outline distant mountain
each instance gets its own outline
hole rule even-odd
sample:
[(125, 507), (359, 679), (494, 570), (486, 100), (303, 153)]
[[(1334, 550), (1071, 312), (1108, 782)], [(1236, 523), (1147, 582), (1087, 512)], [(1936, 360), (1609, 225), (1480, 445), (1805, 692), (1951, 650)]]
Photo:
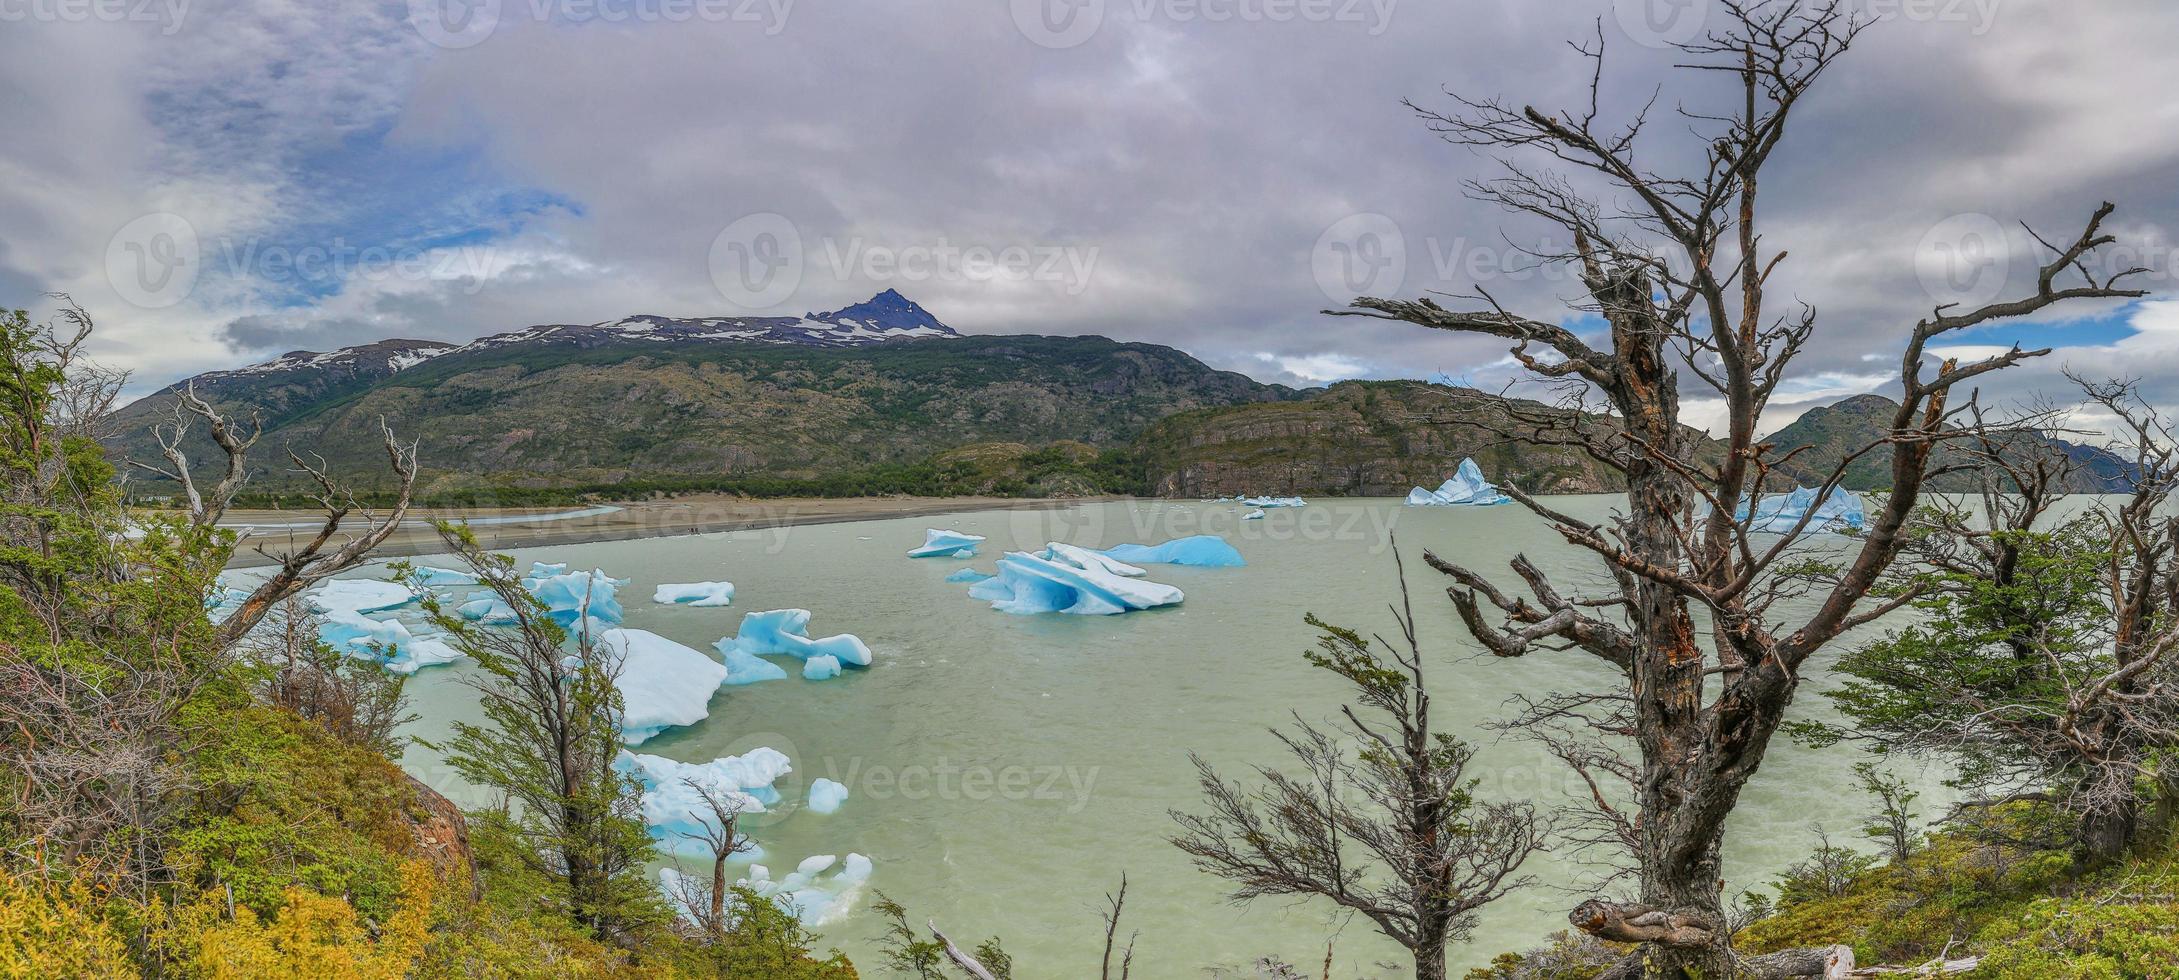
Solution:
[[(1802, 449), (1786, 470), (1806, 486), (1824, 479), (1850, 454), (1882, 438), (1889, 431), (1900, 405), (1885, 396), (1866, 394), (1807, 411), (1800, 418), (1767, 437), (1777, 456)], [(2124, 492), (2132, 487), (2134, 465), (2106, 450), (2045, 436), (2021, 433), (2006, 437), (2021, 444), (2022, 450), (2055, 448), (2075, 461), (2075, 473), (2064, 489), (2070, 492)], [(1878, 450), (1847, 465), (1843, 484), (1853, 490), (1884, 490), (1891, 486), (1890, 453)], [(1940, 475), (1931, 484), (1938, 491), (1965, 491), (1977, 488), (1975, 475), (1960, 472)], [(1939, 446), (1939, 466), (1954, 450)]]
[[(1122, 450), (1151, 424), (1180, 410), (1292, 398), (1294, 391), (1210, 368), (1177, 349), (1091, 337), (963, 336), (890, 289), (865, 303), (800, 318), (669, 318), (643, 315), (599, 324), (534, 326), (461, 345), (392, 341), (320, 354), (299, 352), (262, 365), (192, 378), (200, 394), (233, 413), (263, 417), (266, 447), (290, 445), (317, 453), (344, 475), (366, 483), (382, 476), (376, 422), (383, 415), (403, 437), (420, 439), (427, 493), (498, 487), (525, 488), (811, 479), (921, 462), (950, 449), (996, 443), (1032, 448), (1073, 440), (1100, 450)], [(172, 388), (129, 405), (116, 419), (109, 445), (118, 456), (157, 458), (150, 430), (173, 406)], [(295, 484), (274, 462), (280, 451), (262, 449), (253, 487), (278, 490)], [(199, 444), (192, 458), (208, 462), (214, 450)]]

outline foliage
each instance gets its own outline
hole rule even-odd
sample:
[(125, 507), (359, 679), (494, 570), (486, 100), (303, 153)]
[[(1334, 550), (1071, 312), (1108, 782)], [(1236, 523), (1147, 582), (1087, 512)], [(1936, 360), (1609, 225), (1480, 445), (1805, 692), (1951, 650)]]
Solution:
[(238, 980), (272, 976), (321, 977), (330, 980), (396, 980), (409, 976), (427, 944), (435, 883), (428, 865), (419, 860), (403, 864), (398, 906), (376, 927), (362, 919), (356, 906), (298, 885), (289, 887), (269, 921), (244, 904), (227, 913), (220, 894), (208, 891), (195, 903), (177, 910), (164, 932), (176, 961), (176, 975), (207, 980)]
[(619, 662), (583, 628), (570, 646), (569, 635), (519, 579), (510, 558), (481, 551), (468, 527), (441, 526), (442, 536), (486, 587), (515, 612), (509, 629), (490, 628), (449, 613), (427, 592), (423, 605), (452, 645), (472, 659), (481, 674), (470, 682), (479, 695), (484, 723), (456, 722), (445, 746), (448, 764), (468, 780), (502, 795), (507, 824), (528, 842), (527, 857), (555, 883), (568, 915), (605, 939), (615, 939), (666, 915), (663, 901), (643, 871), (655, 848), (640, 815), (641, 783), (613, 766), (621, 750), (622, 701), (616, 683)]
[[(909, 925), (905, 907), (880, 893), (874, 898), (873, 911), (887, 922), (885, 933), (879, 940), (887, 965), (900, 973), (913, 975), (922, 980), (945, 980), (962, 974), (948, 955), (946, 944), (936, 936), (924, 937)], [(998, 980), (1011, 980), (1012, 960), (995, 936), (982, 942), (971, 955)]]
[(36, 875), (22, 875), (0, 870), (0, 978), (119, 978), (137, 974), (121, 934), (104, 915), (104, 900), (81, 879), (61, 884)]

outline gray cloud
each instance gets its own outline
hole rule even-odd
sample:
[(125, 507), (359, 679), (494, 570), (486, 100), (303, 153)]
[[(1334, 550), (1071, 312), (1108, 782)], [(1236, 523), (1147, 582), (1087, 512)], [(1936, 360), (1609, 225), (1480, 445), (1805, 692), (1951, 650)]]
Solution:
[[(1661, 105), (1700, 105), (1716, 93), (1663, 71), (1670, 58), (1623, 35), (1611, 4), (1394, 3), (1385, 22), (1214, 22), (1173, 17), (1165, 6), (1110, 2), (1095, 36), (1066, 49), (1032, 44), (1001, 0), (959, 4), (793, 3), (782, 22), (533, 24), (519, 4), (481, 44), (436, 49), (386, 15), (206, 6), (173, 36), (109, 25), (29, 25), (0, 39), (0, 72), (35, 96), (0, 104), (11, 133), (70, 124), (82, 147), (25, 140), (0, 152), (14, 171), (57, 175), (43, 188), (0, 187), (0, 220), (11, 232), (0, 270), (76, 294), (117, 326), (112, 342), (145, 382), (359, 334), (460, 339), (534, 323), (735, 312), (714, 281), (714, 238), (753, 212), (784, 216), (804, 245), (800, 287), (776, 303), (780, 312), (832, 308), (893, 285), (967, 331), (1095, 333), (1180, 346), (1217, 365), (1293, 384), (1344, 376), (1462, 376), (1495, 387), (1504, 344), (1317, 315), (1335, 301), (1312, 276), (1312, 251), (1327, 228), (1358, 213), (1391, 217), (1407, 250), (1400, 294), (1486, 289), (1537, 317), (1569, 317), (1573, 283), (1520, 265), (1512, 247), (1539, 243), (1546, 230), (1465, 198), (1459, 181), (1491, 173), (1489, 160), (1432, 137), (1400, 100), (1444, 106), (1443, 89), (1558, 107), (1583, 103), (1583, 66), (1563, 42), (1608, 25), (1607, 111), (1630, 111), (1666, 82)], [(1883, 22), (1805, 105), (1766, 185), (1769, 245), (1792, 250), (1778, 292), (1817, 305), (1825, 321), (1803, 368), (1831, 381), (1871, 378), (1871, 352), (1895, 357), (1904, 328), (1935, 303), (1912, 260), (1928, 230), (1963, 212), (2067, 235), (2106, 196), (2120, 203), (2119, 232), (2152, 245), (2173, 242), (2179, 127), (2167, 126), (2179, 10), (2155, 0), (2084, 4), (2003, 0), (1983, 19)], [(140, 311), (99, 293), (101, 255), (116, 227), (154, 206), (188, 212), (200, 227), (245, 230), (305, 221), (342, 203), (311, 163), (359, 137), (417, 153), (471, 154), (473, 166), (576, 203), (489, 245), (456, 247), (442, 273), (357, 283), (304, 309), (269, 306), (244, 290), (206, 289), (170, 310)], [(886, 260), (974, 247), (1058, 255), (1061, 274), (1019, 281), (946, 269), (905, 274)], [(2065, 363), (2125, 367), (2179, 361), (2177, 335), (2125, 351), (2067, 350)], [(30, 77), (62, 59), (108, 70), (80, 92)], [(231, 94), (193, 121), (166, 111), (169, 90)], [(1992, 382), (2004, 393), (2055, 383), (2054, 365)], [(1647, 158), (1662, 167), (1689, 150), (1667, 123)], [(2023, 247), (2005, 269), (2023, 287), (2034, 263)]]

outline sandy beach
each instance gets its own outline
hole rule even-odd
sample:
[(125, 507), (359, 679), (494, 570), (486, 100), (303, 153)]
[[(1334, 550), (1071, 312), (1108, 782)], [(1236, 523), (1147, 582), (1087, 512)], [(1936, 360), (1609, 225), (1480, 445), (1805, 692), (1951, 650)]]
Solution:
[[(710, 494), (669, 499), (551, 508), (422, 509), (414, 511), (374, 554), (387, 558), (439, 553), (444, 550), (431, 522), (450, 519), (468, 520), (483, 546), (499, 550), (762, 528), (783, 527), (989, 510), (1055, 508), (1111, 498), (1030, 499), (989, 497), (900, 497), (751, 499)], [(278, 554), (293, 540), (298, 545), (317, 529), (313, 513), (300, 510), (236, 510), (222, 524), (247, 534), (229, 566), (241, 569), (271, 564), (258, 548)], [(350, 517), (351, 527), (361, 527), (360, 518)]]

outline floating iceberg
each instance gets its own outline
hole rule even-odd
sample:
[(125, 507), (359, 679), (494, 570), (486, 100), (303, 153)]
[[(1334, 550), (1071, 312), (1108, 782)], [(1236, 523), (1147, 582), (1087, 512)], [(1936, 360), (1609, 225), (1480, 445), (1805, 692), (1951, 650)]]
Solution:
[(1243, 496), (1235, 498), (1235, 502), (1254, 508), (1280, 508), (1301, 507), (1306, 505), (1306, 501), (1300, 497), (1253, 497)]
[(722, 639), (713, 645), (724, 657), (727, 675), (721, 686), (741, 686), (765, 681), (786, 679), (787, 674), (784, 668), (735, 647), (731, 639)]
[(947, 576), (944, 581), (950, 583), (976, 583), (994, 577), (993, 575), (971, 568), (962, 568)]
[(534, 579), (543, 579), (566, 573), (570, 566), (566, 563), (556, 563), (534, 562), (526, 578)]
[[(738, 756), (724, 757), (701, 763), (686, 763), (662, 757), (623, 751), (615, 760), (614, 769), (636, 776), (643, 784), (642, 809), (645, 822), (667, 851), (709, 858), (704, 833), (719, 830), (719, 822), (706, 797), (714, 797), (737, 814), (761, 813), (782, 799), (773, 783), (793, 770), (786, 755), (772, 748), (760, 747)], [(747, 860), (758, 853), (753, 844), (736, 853)]]
[(923, 545), (909, 551), (907, 555), (912, 558), (941, 557), (969, 558), (975, 555), (977, 545), (986, 539), (982, 536), (935, 528), (926, 530), (926, 539)]
[(843, 665), (868, 667), (873, 661), (871, 650), (857, 637), (849, 633), (813, 639), (807, 633), (811, 612), (805, 609), (784, 609), (749, 613), (744, 616), (740, 629), (732, 642), (733, 649), (751, 655), (792, 655), (805, 660), (820, 656), (833, 656)]
[(410, 573), (414, 581), (421, 585), (433, 587), (475, 585), (480, 584), (477, 576), (470, 572), (431, 566), (416, 566)]
[(820, 777), (812, 783), (809, 793), (809, 808), (816, 813), (829, 815), (836, 812), (849, 795), (849, 789), (844, 785), (831, 779)]
[(617, 672), (615, 683), (623, 700), (622, 737), (624, 744), (637, 745), (667, 728), (694, 724), (708, 716), (708, 703), (727, 676), (729, 668), (694, 649), (645, 631), (629, 629), (603, 630), (597, 639), (599, 648)]
[(464, 619), (489, 625), (507, 625), (517, 622), (517, 612), (494, 592), (480, 590), (469, 595), (456, 611)]
[(841, 664), (837, 657), (829, 655), (819, 655), (810, 658), (804, 662), (802, 673), (803, 679), (815, 681), (831, 679), (839, 676), (841, 672)]
[(1114, 575), (1126, 577), (1141, 577), (1147, 574), (1144, 569), (1124, 562), (1105, 553), (1057, 542), (1048, 543), (1044, 557), (1048, 560), (1060, 561), (1080, 568), (1102, 571)]
[(407, 625), (396, 619), (375, 620), (347, 610), (335, 610), (318, 616), (317, 630), (320, 640), (335, 651), (355, 658), (372, 660), (397, 673), (412, 674), (422, 667), (448, 663), (461, 658), (461, 653), (443, 640), (435, 637), (418, 637), (411, 633)]
[(717, 607), (729, 605), (734, 593), (734, 585), (729, 582), (701, 582), (681, 584), (661, 584), (654, 590), (653, 603), (687, 605), (695, 607)]
[(586, 615), (610, 624), (619, 624), (624, 618), (624, 611), (616, 596), (618, 588), (628, 584), (626, 580), (612, 579), (599, 569), (590, 572), (560, 573), (524, 582), (546, 607), (550, 618), (564, 626), (573, 626)]
[(461, 658), (462, 653), (438, 637), (417, 637), (399, 620), (389, 619), (378, 622), (367, 636), (349, 641), (349, 650), (355, 655), (377, 659), (387, 670), (403, 674), (412, 674), (424, 667), (450, 663)]
[(822, 882), (817, 877), (840, 860), (832, 855), (817, 855), (806, 859), (786, 878), (773, 882), (765, 865), (751, 865), (749, 876), (740, 880), (739, 884), (773, 901), (807, 927), (823, 926), (840, 918), (852, 909), (873, 870), (870, 860), (862, 854), (849, 853), (840, 872)]
[(1104, 554), (1124, 562), (1147, 564), (1173, 564), (1202, 567), (1241, 567), (1246, 564), (1240, 553), (1220, 537), (1206, 534), (1175, 539), (1153, 546), (1124, 544), (1105, 550)]
[(998, 576), (976, 584), (970, 591), (971, 597), (990, 601), (994, 609), (1015, 614), (1055, 612), (1089, 615), (1107, 615), (1180, 603), (1184, 597), (1179, 588), (1113, 573), (1102, 560), (1070, 564), (1065, 546), (1053, 544), (1047, 552), (1051, 559), (1023, 552), (1011, 552), (997, 562)]
[(1265, 511), (1259, 508), (1250, 511), (1242, 516), (1241, 520), (1258, 520), (1265, 519), (1266, 515)]
[[(1834, 489), (1819, 503), (1820, 487), (1800, 487), (1784, 495), (1773, 494), (1762, 497), (1754, 508), (1754, 517), (1750, 519), (1748, 501), (1742, 501), (1736, 511), (1736, 520), (1746, 523), (1750, 532), (1786, 534), (1795, 530), (1804, 515), (1808, 515), (1807, 531), (1847, 532), (1862, 529), (1866, 523), (1865, 502), (1858, 494), (1842, 489)], [(1698, 506), (1697, 516), (1706, 516), (1710, 508), (1706, 504)]]
[(311, 611), (323, 614), (338, 612), (365, 613), (383, 611), (401, 607), (415, 601), (417, 597), (408, 587), (394, 582), (366, 579), (341, 579), (327, 582), (303, 597)]
[(1486, 480), (1477, 464), (1470, 458), (1464, 458), (1457, 469), (1455, 476), (1447, 480), (1435, 492), (1421, 487), (1412, 488), (1405, 503), (1410, 506), (1490, 506), (1508, 503), (1512, 500)]

